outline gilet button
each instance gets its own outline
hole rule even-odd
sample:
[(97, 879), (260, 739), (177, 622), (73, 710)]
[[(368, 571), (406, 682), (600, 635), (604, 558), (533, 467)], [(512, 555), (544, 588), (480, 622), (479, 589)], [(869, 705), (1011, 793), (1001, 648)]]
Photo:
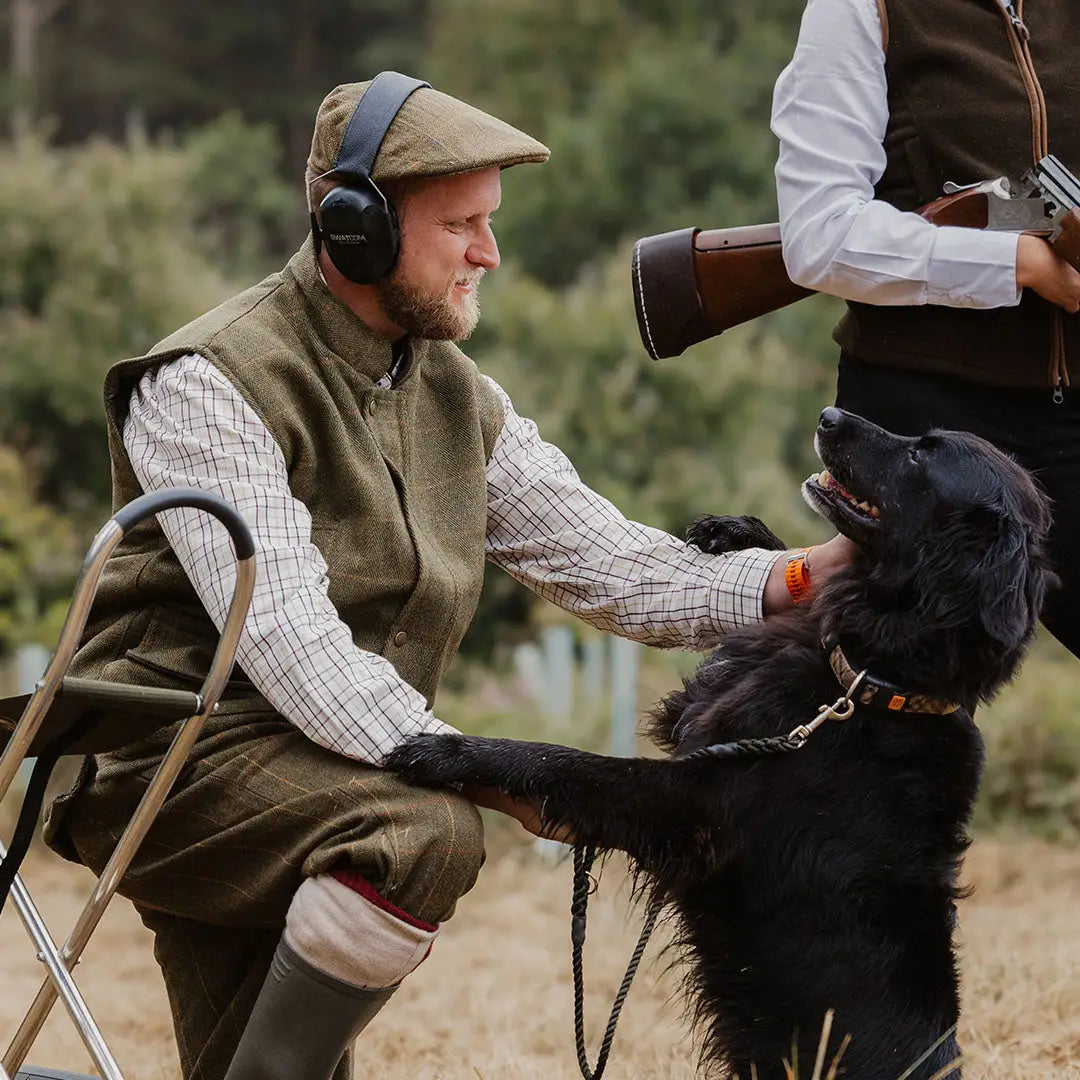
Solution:
[(403, 646), (408, 640), (407, 634), (404, 630), (396, 632), (393, 638), (393, 643), (397, 646)]
[(368, 400), (367, 406), (367, 411), (370, 416), (375, 413), (377, 406), (377, 399), (373, 397)]

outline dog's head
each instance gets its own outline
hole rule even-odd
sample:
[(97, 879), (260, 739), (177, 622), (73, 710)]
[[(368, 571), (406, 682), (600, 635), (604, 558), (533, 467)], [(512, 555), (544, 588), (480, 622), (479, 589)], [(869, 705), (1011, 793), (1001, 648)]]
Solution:
[[(896, 436), (854, 414), (830, 407), (822, 413), (814, 444), (826, 469), (804, 482), (803, 493), (810, 506), (861, 547), (867, 561), (860, 593), (884, 620), (886, 636), (899, 634), (952, 649), (965, 653), (964, 659), (997, 668), (991, 682), (1010, 677), (1021, 650), (1033, 634), (1047, 587), (1053, 582), (1044, 546), (1050, 519), (1049, 503), (1024, 468), (984, 440), (971, 434), (937, 430), (916, 438)], [(977, 697), (987, 697), (997, 686), (978, 687)]]

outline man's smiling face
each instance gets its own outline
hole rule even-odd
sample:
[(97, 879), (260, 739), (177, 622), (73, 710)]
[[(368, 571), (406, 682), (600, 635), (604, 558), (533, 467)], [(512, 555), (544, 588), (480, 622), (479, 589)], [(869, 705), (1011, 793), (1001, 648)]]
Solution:
[(379, 302), (388, 317), (407, 334), (438, 340), (463, 340), (475, 329), (479, 316), (477, 287), (484, 273), (499, 266), (500, 258), (490, 221), (501, 200), (500, 169), (494, 167), (483, 170), (422, 180), (410, 186), (399, 210), (401, 221), (401, 247), (398, 260), (390, 276), (378, 285)]

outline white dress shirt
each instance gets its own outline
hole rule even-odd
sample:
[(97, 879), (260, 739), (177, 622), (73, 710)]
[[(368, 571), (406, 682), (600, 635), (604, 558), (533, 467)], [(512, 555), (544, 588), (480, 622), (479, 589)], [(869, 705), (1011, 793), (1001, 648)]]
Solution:
[[(136, 475), (146, 492), (186, 484), (217, 493), (235, 506), (253, 532), (257, 569), (255, 591), (238, 650), (238, 663), (271, 705), (317, 743), (342, 754), (376, 764), (399, 743), (413, 734), (451, 730), (429, 711), (422, 695), (403, 681), (387, 658), (358, 649), (327, 595), (326, 561), (311, 540), (311, 514), (290, 492), (285, 460), (271, 433), (231, 383), (208, 360), (192, 354), (143, 375), (132, 394), (122, 437)], [(726, 631), (761, 619), (764, 582), (779, 552), (755, 550), (710, 557), (662, 531), (630, 521), (582, 482), (563, 453), (541, 439), (533, 422), (518, 416), (504, 392), (492, 382), (505, 407), (505, 421), (486, 469), (488, 500), (487, 557), (544, 597), (594, 625), (649, 644), (704, 650)], [(187, 508), (160, 513), (159, 521), (204, 606), (220, 629), (236, 577), (229, 536), (216, 520)]]
[[(808, 0), (793, 58), (775, 85), (771, 128), (781, 143), (775, 173), (785, 265), (793, 282), (847, 299), (882, 305), (936, 305), (979, 308), (1014, 306), (1020, 300), (1015, 274), (1017, 234), (932, 225), (915, 212), (902, 212), (873, 196), (887, 163), (883, 143), (889, 117), (881, 22), (876, 0)], [(954, 178), (958, 183), (989, 178)]]

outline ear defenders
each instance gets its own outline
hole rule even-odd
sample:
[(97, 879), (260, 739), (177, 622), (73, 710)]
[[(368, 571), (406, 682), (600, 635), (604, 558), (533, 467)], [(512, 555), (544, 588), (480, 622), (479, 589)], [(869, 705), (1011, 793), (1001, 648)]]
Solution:
[(357, 284), (372, 284), (388, 274), (397, 260), (399, 249), (399, 229), (396, 211), (370, 177), (374, 162), (388, 129), (404, 102), (415, 90), (431, 84), (391, 71), (386, 71), (377, 75), (362, 97), (348, 124), (332, 171), (343, 180), (320, 201), (318, 213), (311, 211), (311, 227), (317, 254), (324, 246), (330, 259), (345, 278)]

